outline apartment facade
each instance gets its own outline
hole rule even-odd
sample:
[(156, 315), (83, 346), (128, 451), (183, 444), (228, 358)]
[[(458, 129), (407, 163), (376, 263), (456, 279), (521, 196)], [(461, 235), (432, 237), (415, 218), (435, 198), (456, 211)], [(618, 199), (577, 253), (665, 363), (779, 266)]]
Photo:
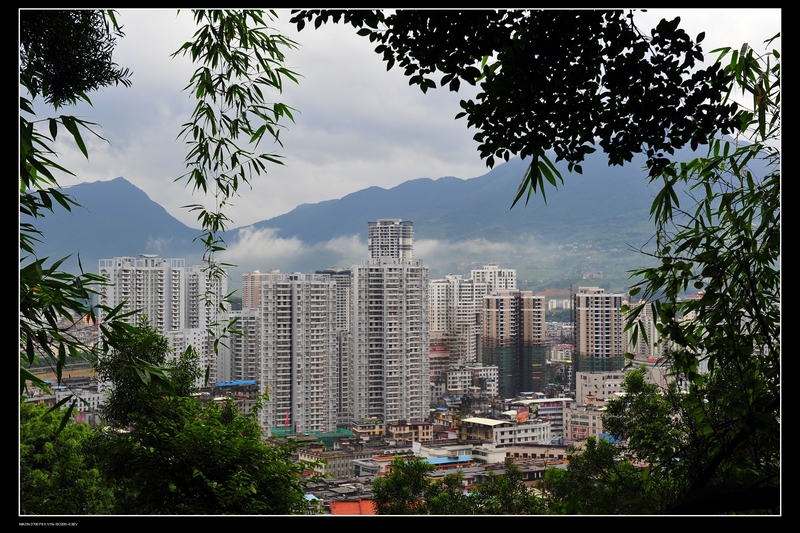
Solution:
[(260, 382), (262, 369), (261, 346), (261, 334), (262, 318), (260, 310), (256, 307), (230, 311), (229, 319), (233, 326), (242, 335), (234, 334), (230, 336), (228, 344), (230, 351), (230, 381), (255, 381)]
[(580, 441), (592, 436), (596, 438), (603, 433), (603, 412), (593, 407), (580, 407), (566, 411), (564, 417), (564, 437), (571, 440)]
[[(133, 313), (122, 320), (134, 325), (144, 318), (161, 335), (168, 339), (173, 350), (179, 352), (191, 346), (198, 352), (201, 368), (209, 368), (209, 376), (212, 380), (217, 378), (218, 357), (213, 348), (213, 335), (220, 331), (219, 322), (225, 319), (228, 307), (224, 300), (227, 290), (227, 277), (212, 278), (208, 276), (204, 266), (185, 266), (185, 259), (161, 258), (153, 254), (140, 254), (136, 257), (127, 256), (99, 260), (97, 272), (111, 283), (100, 287), (98, 301), (101, 306), (115, 307), (122, 304), (121, 313)], [(101, 323), (105, 317), (102, 310), (97, 314)]]
[(492, 398), (498, 396), (499, 392), (498, 383), (498, 366), (491, 366), (474, 365), (456, 369), (450, 370), (446, 372), (446, 385), (448, 394), (456, 393), (462, 396), (469, 396), (473, 397), (478, 396)]
[[(123, 320), (135, 325), (141, 317), (146, 317), (151, 325), (162, 335), (170, 331), (176, 331), (186, 327), (188, 287), (186, 283), (186, 273), (185, 260), (164, 258), (149, 254), (141, 254), (137, 257), (119, 257), (111, 259), (100, 259), (98, 273), (108, 280), (111, 284), (99, 287), (99, 304), (113, 308), (122, 303), (121, 314), (136, 313)], [(100, 310), (100, 321), (104, 316)]]
[[(623, 366), (626, 343), (623, 333), (624, 321), (621, 310), (624, 299), (624, 294), (611, 294), (598, 287), (581, 287), (573, 296), (574, 349), (573, 360), (575, 371), (617, 371)], [(577, 384), (572, 383), (573, 388)]]
[(332, 269), (322, 269), (314, 271), (317, 274), (328, 275), (332, 281), (336, 282), (336, 328), (338, 332), (346, 331), (350, 331), (350, 323), (351, 315), (350, 311), (352, 290), (351, 285), (352, 272), (350, 268), (344, 269), (330, 268)]
[(620, 394), (624, 392), (622, 385), (625, 377), (625, 372), (621, 370), (616, 371), (583, 371), (577, 372), (575, 377), (576, 383), (576, 400), (579, 407), (587, 406), (587, 398), (590, 397), (594, 400), (606, 401), (615, 398)]
[(272, 273), (265, 280), (262, 276), (260, 289), (261, 339), (261, 385), (270, 397), (260, 413), (261, 423), (265, 429), (290, 428), (297, 432), (330, 430), (336, 427), (337, 418), (338, 362), (337, 340), (335, 323), (336, 307), (336, 284), (326, 275), (292, 273), (288, 274)]
[(506, 269), (500, 268), (498, 263), (490, 263), (479, 269), (475, 269), (471, 270), (470, 279), (476, 282), (488, 284), (489, 289), (489, 293), (501, 290), (517, 290), (517, 274), (515, 269)]
[(445, 343), (451, 351), (451, 367), (474, 363), (479, 360), (480, 338), (480, 316), (484, 297), (490, 293), (490, 285), (486, 282), (463, 278), (459, 275), (449, 275), (444, 279), (432, 280), (430, 286), (430, 303), (431, 343)]
[(253, 308), (259, 308), (261, 301), (260, 291), (262, 280), (270, 280), (270, 275), (275, 274), (280, 274), (280, 270), (273, 270), (271, 269), (267, 272), (263, 273), (258, 270), (247, 272), (242, 275), (242, 309)]
[(377, 221), (368, 223), (368, 250), (370, 259), (378, 259), (386, 257), (404, 260), (413, 260), (413, 241), (414, 237), (413, 222), (399, 219), (378, 219)]
[(498, 366), (499, 396), (506, 398), (512, 398), (523, 392), (537, 392), (543, 390), (545, 383), (546, 350), (545, 339), (545, 300), (543, 296), (534, 296), (531, 291), (508, 290), (499, 290), (483, 298), (482, 321), (482, 361), (484, 366)]
[(566, 415), (570, 409), (574, 409), (576, 404), (575, 400), (571, 398), (540, 398), (536, 399), (521, 400), (513, 402), (512, 406), (521, 406), (529, 408), (531, 416), (546, 422), (550, 422), (553, 437), (558, 437), (564, 435)]
[(386, 257), (365, 260), (352, 268), (352, 298), (350, 370), (349, 374), (352, 415), (354, 420), (377, 417), (386, 422), (422, 420), (426, 419), (430, 401), (428, 292), (429, 270), (420, 260), (408, 260)]
[(577, 355), (587, 357), (611, 358), (624, 356), (623, 333), (624, 325), (621, 311), (624, 295), (605, 293), (604, 289), (596, 287), (580, 287), (573, 297), (575, 347)]
[(640, 328), (638, 336), (635, 343), (633, 341), (633, 329), (625, 333), (626, 351), (641, 357), (649, 359), (659, 359), (663, 357), (667, 349), (665, 342), (656, 328), (656, 324), (650, 303), (638, 302), (640, 303), (630, 305), (631, 309), (631, 314), (641, 308), (636, 318)]

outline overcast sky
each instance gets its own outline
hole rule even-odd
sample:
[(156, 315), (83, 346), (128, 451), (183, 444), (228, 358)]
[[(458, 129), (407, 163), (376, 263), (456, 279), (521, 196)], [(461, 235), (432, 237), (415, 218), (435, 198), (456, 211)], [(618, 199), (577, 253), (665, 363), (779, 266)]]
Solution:
[[(280, 100), (297, 110), (295, 124), (289, 123), (281, 136), (285, 149), (275, 148), (285, 157), (286, 167), (273, 166), (255, 182), (253, 190), (245, 189), (231, 213), (235, 226), (243, 226), (285, 213), (300, 204), (337, 198), (373, 185), (389, 188), (413, 178), (451, 176), (470, 178), (487, 173), (464, 119), (454, 121), (460, 99), (473, 95), (475, 90), (466, 86), (459, 95), (440, 88), (425, 94), (410, 85), (397, 68), (388, 72), (368, 39), (357, 36), (351, 26), (327, 24), (315, 31), (311, 26), (298, 33), (288, 23), (289, 11), (279, 11), (280, 20), (273, 23), (280, 32), (299, 43), (297, 50), (287, 51), (287, 66), (302, 75), (299, 85), (288, 84)], [(177, 137), (183, 123), (187, 121), (194, 105), (190, 95), (182, 91), (194, 71), (188, 58), (169, 58), (195, 31), (191, 13), (172, 10), (121, 10), (118, 19), (124, 26), (125, 37), (119, 41), (114, 60), (133, 71), (132, 88), (112, 87), (91, 95), (94, 105), (66, 111), (101, 125), (100, 132), (111, 144), (95, 140), (88, 142), (90, 157), (88, 162), (68, 143), (59, 143), (60, 163), (77, 174), (77, 178), (63, 178), (62, 185), (125, 177), (186, 224), (197, 228), (195, 217), (180, 206), (204, 200), (173, 179), (183, 174), (185, 147)], [(705, 31), (704, 51), (748, 42), (760, 51), (762, 41), (780, 31), (781, 10), (725, 10), (653, 10), (635, 15), (638, 27), (647, 32), (660, 18), (681, 16), (681, 26), (693, 37)]]

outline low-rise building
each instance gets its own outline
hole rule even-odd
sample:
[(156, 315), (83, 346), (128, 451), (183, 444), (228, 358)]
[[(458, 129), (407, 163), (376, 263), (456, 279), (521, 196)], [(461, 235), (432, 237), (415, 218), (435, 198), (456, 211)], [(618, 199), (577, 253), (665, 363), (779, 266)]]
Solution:
[(537, 445), (528, 444), (506, 447), (505, 450), (507, 458), (512, 459), (518, 462), (533, 461), (537, 464), (544, 462), (552, 464), (566, 462), (568, 447), (563, 445)]
[(398, 422), (392, 422), (386, 425), (386, 437), (390, 439), (417, 442), (421, 442), (433, 440), (433, 431), (431, 422), (424, 422), (414, 421), (412, 422), (400, 421)]
[(499, 420), (473, 417), (462, 420), (462, 440), (472, 440), (477, 439), (490, 441), (497, 446), (508, 446), (516, 444), (548, 442), (552, 439), (551, 424), (542, 420), (526, 420), (522, 421), (512, 420)]
[(446, 457), (469, 457), (474, 464), (493, 464), (503, 462), (506, 455), (503, 448), (499, 448), (492, 443), (484, 443), (482, 444), (460, 444), (430, 445), (424, 445), (420, 446), (417, 454), (422, 457), (432, 459)]
[[(617, 371), (589, 371), (576, 373), (576, 401), (578, 406), (584, 406), (588, 403), (587, 398), (591, 396), (595, 399), (605, 401), (615, 398), (624, 393), (623, 384), (627, 370)], [(636, 359), (632, 368), (637, 368), (645, 365), (646, 371), (644, 378), (646, 382), (665, 388), (670, 380), (669, 369), (658, 360)]]
[(374, 417), (372, 418), (363, 418), (351, 424), (351, 428), (354, 436), (362, 440), (368, 440), (371, 438), (384, 438), (386, 431), (386, 426), (382, 419)]
[(314, 447), (298, 450), (298, 460), (310, 463), (317, 463), (312, 470), (317, 474), (338, 479), (351, 479), (357, 477), (354, 462), (360, 460), (369, 459), (373, 457), (373, 452), (369, 451), (327, 451)]
[(447, 394), (451, 396), (456, 396), (485, 397), (489, 398), (497, 396), (499, 392), (498, 385), (498, 367), (494, 365), (490, 365), (484, 366), (479, 364), (446, 371), (446, 378)]
[(576, 372), (576, 401), (578, 406), (585, 406), (586, 402), (587, 396), (591, 396), (598, 400), (607, 400), (618, 396), (623, 390), (622, 385), (625, 375), (624, 371), (600, 371)]
[(603, 412), (602, 407), (598, 408), (594, 405), (587, 407), (579, 407), (569, 410), (565, 414), (565, 426), (564, 437), (574, 441), (580, 441), (590, 436), (597, 437), (603, 433), (603, 423), (602, 418)]
[(571, 398), (537, 398), (531, 399), (516, 400), (509, 403), (513, 409), (518, 406), (528, 407), (530, 410), (530, 416), (538, 418), (551, 424), (552, 437), (559, 437), (563, 435), (564, 427), (564, 413), (575, 405), (575, 400)]
[(493, 429), (494, 437), (493, 441), (496, 445), (503, 446), (507, 446), (526, 443), (544, 443), (548, 442), (552, 439), (551, 424), (540, 420), (529, 420), (529, 421), (518, 423), (505, 427), (497, 427)]
[(377, 477), (386, 475), (390, 467), (396, 456), (387, 454), (381, 455), (376, 455), (374, 453), (368, 458), (354, 460), (354, 473), (356, 477)]

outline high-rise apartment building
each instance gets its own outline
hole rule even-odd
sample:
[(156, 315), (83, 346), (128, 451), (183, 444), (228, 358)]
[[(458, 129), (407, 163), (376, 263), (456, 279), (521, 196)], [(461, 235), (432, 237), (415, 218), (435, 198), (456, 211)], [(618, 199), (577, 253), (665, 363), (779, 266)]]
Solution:
[[(184, 259), (161, 258), (152, 254), (141, 254), (136, 258), (128, 256), (99, 260), (99, 274), (112, 282), (99, 288), (99, 303), (104, 306), (115, 307), (122, 304), (122, 313), (135, 313), (122, 320), (135, 325), (142, 318), (146, 318), (159, 334), (166, 337), (174, 351), (182, 351), (191, 346), (198, 352), (201, 368), (208, 368), (210, 380), (216, 379), (217, 357), (213, 350), (213, 341), (209, 334), (220, 317), (225, 314), (224, 298), (227, 293), (227, 277), (208, 278), (203, 266), (186, 267)], [(103, 320), (102, 310), (98, 319)]]
[(413, 228), (411, 222), (385, 219), (369, 225), (370, 258), (352, 268), (352, 288), (350, 396), (354, 421), (376, 417), (386, 422), (426, 420), (430, 399), (429, 368), (429, 338), (428, 295), (429, 269), (419, 260), (413, 260)]
[(233, 327), (242, 334), (232, 334), (228, 341), (230, 353), (230, 374), (229, 379), (233, 381), (261, 381), (262, 362), (261, 351), (261, 324), (262, 318), (260, 310), (257, 306), (256, 308), (243, 308), (239, 310), (233, 310), (229, 312), (229, 319), (231, 323), (235, 322)]
[(490, 293), (488, 283), (469, 279), (464, 279), (459, 275), (449, 275), (444, 279), (432, 280), (430, 284), (430, 343), (444, 343), (450, 349), (451, 359), (450, 364), (454, 367), (477, 362), (480, 342), (480, 318), (484, 297)]
[(337, 405), (338, 414), (337, 418), (339, 424), (349, 424), (352, 420), (352, 406), (350, 402), (350, 388), (351, 384), (349, 379), (350, 365), (349, 357), (350, 353), (350, 330), (352, 287), (352, 274), (351, 269), (330, 268), (328, 269), (316, 270), (316, 274), (326, 274), (336, 283), (336, 325), (338, 370), (339, 374), (338, 378)]
[(352, 276), (351, 269), (343, 269), (332, 268), (328, 269), (315, 270), (316, 274), (328, 275), (332, 281), (336, 282), (336, 327), (337, 331), (349, 331), (351, 314), (350, 311), (350, 303), (352, 291), (351, 288), (351, 278)]
[(203, 266), (186, 267), (184, 259), (161, 258), (151, 254), (140, 254), (138, 258), (126, 257), (99, 260), (99, 274), (109, 280), (112, 284), (99, 287), (99, 304), (111, 307), (123, 304), (122, 313), (136, 312), (123, 320), (135, 325), (141, 317), (147, 317), (151, 325), (161, 334), (191, 328), (205, 328), (212, 323), (227, 292), (227, 278), (209, 279)]
[(472, 269), (470, 279), (477, 282), (486, 283), (489, 289), (489, 293), (501, 290), (517, 290), (517, 275), (515, 269), (504, 269), (500, 268), (498, 263), (490, 263), (479, 269)]
[(369, 258), (376, 259), (385, 257), (405, 260), (413, 260), (413, 222), (399, 219), (378, 219), (377, 222), (368, 222), (368, 242)]
[(336, 393), (338, 381), (335, 322), (336, 306), (336, 286), (329, 276), (316, 274), (272, 274), (261, 282), (261, 374), (260, 385), (270, 396), (260, 413), (261, 425), (267, 429), (284, 428), (299, 432), (331, 430), (336, 427)]
[(261, 384), (270, 397), (260, 413), (262, 426), (268, 429), (285, 428), (300, 432), (333, 430), (336, 426), (338, 378), (335, 317), (336, 313), (336, 286), (329, 276), (316, 274), (272, 274), (261, 280), (260, 292), (261, 334)]
[[(589, 371), (613, 371), (621, 369), (624, 363), (625, 343), (623, 334), (624, 322), (621, 311), (624, 295), (605, 293), (604, 289), (596, 287), (581, 287), (573, 296), (572, 312), (574, 327), (574, 343), (573, 364), (575, 373)], [(573, 381), (572, 388), (577, 385)]]
[(596, 287), (581, 287), (573, 296), (574, 331), (575, 339), (575, 351), (577, 356), (600, 358), (620, 358), (624, 356), (623, 333), (624, 325), (621, 311), (624, 295), (605, 293), (604, 289)]
[(482, 323), (482, 361), (484, 365), (496, 365), (498, 369), (499, 393), (502, 397), (511, 398), (523, 392), (541, 392), (545, 385), (546, 346), (545, 339), (545, 297), (535, 296), (530, 291), (508, 290), (499, 290), (483, 298)]
[[(653, 315), (650, 303), (638, 302), (640, 303), (629, 305), (633, 313), (639, 306), (643, 306), (637, 315), (637, 319), (640, 329), (637, 342), (633, 343), (633, 330), (629, 330), (625, 335), (625, 351), (644, 358), (653, 359), (658, 359), (663, 357), (667, 347), (665, 342), (656, 327), (656, 322)], [(622, 318), (627, 321), (627, 316)]]
[(255, 308), (259, 308), (261, 300), (260, 295), (261, 284), (262, 280), (268, 280), (271, 274), (280, 274), (280, 270), (273, 270), (263, 273), (258, 270), (253, 270), (242, 275), (242, 309)]
[(126, 323), (136, 324), (141, 317), (147, 317), (150, 323), (161, 335), (187, 327), (187, 311), (188, 287), (186, 281), (185, 259), (167, 259), (148, 254), (141, 254), (137, 257), (121, 257), (99, 260), (99, 274), (107, 279), (111, 284), (99, 287), (99, 305), (114, 307), (123, 304), (121, 314), (136, 313), (125, 318)]

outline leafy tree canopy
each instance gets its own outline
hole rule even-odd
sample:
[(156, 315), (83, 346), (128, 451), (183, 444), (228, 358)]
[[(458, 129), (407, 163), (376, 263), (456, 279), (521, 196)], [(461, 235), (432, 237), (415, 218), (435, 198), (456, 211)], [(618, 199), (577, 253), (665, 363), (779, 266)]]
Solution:
[[(777, 513), (780, 503), (780, 128), (780, 54), (774, 49), (760, 55), (747, 44), (737, 50), (726, 48), (719, 51), (726, 72), (736, 81), (731, 90), (741, 91), (753, 103), (737, 106), (736, 118), (743, 143), (721, 138), (714, 139), (706, 156), (667, 167), (657, 179), (664, 184), (651, 209), (656, 223), (656, 256), (662, 265), (633, 273), (641, 281), (631, 294), (641, 291), (656, 318), (658, 332), (672, 347), (667, 357), (675, 375), (686, 383), (686, 392), (671, 407), (679, 438), (664, 439), (676, 449), (670, 462), (666, 460), (667, 450), (657, 450), (622, 426), (619, 431), (637, 440), (636, 450), (667, 472), (679, 461), (685, 473), (679, 494), (669, 511), (674, 513), (747, 512), (758, 510)], [(694, 205), (680, 206), (670, 191), (680, 179), (694, 190)], [(631, 315), (630, 327), (637, 334), (645, 334), (636, 321), (639, 310)], [(690, 288), (700, 292), (695, 298), (682, 298)], [(636, 401), (626, 409), (636, 417)], [(651, 402), (647, 395), (640, 395), (643, 401)]]
[[(110, 353), (100, 364), (99, 375), (110, 380), (112, 388), (106, 407), (108, 426), (96, 433), (89, 448), (105, 478), (115, 482), (116, 496), (114, 514), (306, 514), (304, 466), (291, 460), (296, 445), (265, 442), (255, 414), (243, 416), (232, 401), (205, 406), (192, 394), (194, 380), (198, 372), (196, 357), (189, 350), (176, 361), (170, 361), (168, 344), (152, 328), (142, 327), (138, 338), (123, 350)], [(165, 369), (176, 389), (176, 395), (166, 395), (148, 386), (132, 376), (131, 358), (139, 358), (139, 367), (151, 365)]]
[[(196, 352), (191, 347), (177, 357), (173, 357), (167, 339), (161, 336), (143, 320), (134, 334), (129, 336), (126, 343), (115, 349), (99, 356), (94, 364), (100, 383), (112, 384), (104, 410), (104, 419), (109, 426), (119, 429), (126, 429), (149, 420), (170, 417), (172, 408), (168, 401), (169, 396), (188, 397), (197, 392), (195, 381), (200, 376), (199, 359)], [(143, 369), (154, 369), (153, 373), (147, 376), (143, 373)]]
[[(87, 92), (113, 84), (129, 85), (129, 70), (118, 68), (111, 58), (116, 38), (123, 35), (112, 11), (30, 11), (21, 13), (20, 82), (25, 93), (20, 99), (20, 253), (20, 388), (24, 391), (29, 381), (46, 390), (46, 384), (23, 367), (42, 359), (54, 367), (59, 382), (67, 356), (97, 360), (101, 378), (115, 384), (107, 407), (108, 429), (93, 436), (88, 448), (104, 479), (112, 480), (116, 498), (111, 512), (137, 514), (288, 514), (305, 512), (303, 467), (291, 461), (293, 446), (264, 443), (255, 416), (241, 416), (233, 404), (205, 407), (189, 395), (198, 371), (192, 349), (174, 361), (168, 354), (167, 343), (148, 328), (128, 325), (129, 316), (105, 307), (100, 345), (88, 347), (59, 323), (76, 315), (96, 320), (90, 298), (97, 293), (93, 286), (107, 281), (94, 274), (72, 275), (59, 270), (63, 261), (37, 257), (36, 244), (40, 236), (35, 220), (60, 207), (69, 210), (78, 205), (59, 189), (59, 176), (73, 174), (59, 164), (53, 145), (59, 132), (67, 131), (86, 158), (89, 154), (82, 136), (95, 125), (67, 114), (38, 120), (31, 101), (40, 96), (56, 110), (79, 99), (89, 102)], [(257, 154), (252, 148), (266, 135), (279, 142), (278, 119), (292, 114), (284, 104), (265, 102), (267, 89), (281, 89), (282, 78), (296, 79), (283, 66), (282, 48), (292, 43), (264, 26), (270, 15), (260, 11), (200, 11), (193, 12), (200, 29), (176, 54), (187, 53), (199, 65), (187, 88), (198, 100), (197, 109), (182, 131), (189, 147), (186, 179), (197, 189), (214, 194), (214, 208), (194, 207), (205, 230), (203, 237), (210, 276), (225, 274), (213, 255), (225, 245), (217, 236), (227, 220), (224, 211), (228, 198), (237, 194), (239, 186), (265, 170), (266, 164), (279, 162), (275, 154)], [(211, 324), (215, 348), (220, 340), (216, 324)], [(67, 428), (71, 408), (63, 416), (60, 428)], [(206, 304), (220, 295), (207, 295)]]
[[(650, 487), (647, 473), (639, 469), (622, 457), (620, 449), (615, 445), (603, 439), (588, 436), (582, 449), (570, 449), (567, 455), (569, 463), (565, 470), (551, 468), (547, 470), (542, 486), (548, 514), (657, 514), (664, 511), (657, 497), (647, 498), (642, 497), (645, 487)], [(655, 493), (655, 490), (649, 490), (648, 495)]]
[[(28, 95), (20, 97), (20, 324), (20, 390), (25, 391), (28, 381), (45, 390), (47, 385), (25, 368), (37, 361), (52, 365), (59, 382), (67, 356), (82, 358), (96, 348), (83, 344), (71, 334), (70, 327), (76, 316), (95, 320), (95, 309), (88, 304), (97, 292), (92, 285), (106, 281), (98, 275), (82, 273), (77, 276), (61, 271), (60, 267), (66, 258), (53, 261), (36, 256), (36, 245), (41, 235), (36, 226), (36, 220), (59, 207), (70, 210), (77, 204), (59, 189), (59, 175), (72, 173), (58, 164), (53, 145), (59, 132), (67, 131), (83, 154), (88, 157), (82, 131), (94, 134), (91, 123), (69, 115), (61, 115), (40, 120), (36, 119), (31, 99), (41, 95), (55, 108), (80, 99), (90, 101), (84, 92), (117, 83), (129, 84), (128, 71), (116, 68), (111, 59), (115, 36), (123, 35), (111, 11), (56, 11), (26, 10), (21, 12), (20, 83)], [(107, 323), (104, 331), (108, 345), (117, 345), (127, 332), (123, 324), (117, 322), (120, 309), (106, 309)], [(65, 327), (60, 324), (64, 319), (71, 323)], [(40, 127), (46, 123), (46, 134)], [(70, 417), (68, 410), (63, 423)]]
[[(580, 161), (599, 144), (611, 164), (623, 164), (638, 152), (646, 155), (650, 180), (661, 184), (652, 206), (658, 267), (636, 270), (633, 295), (640, 291), (656, 318), (658, 333), (669, 345), (668, 362), (675, 376), (686, 384), (683, 394), (660, 397), (640, 383), (630, 382), (631, 400), (615, 406), (613, 430), (630, 441), (629, 453), (649, 465), (638, 470), (625, 461), (610, 461), (612, 448), (597, 444), (594, 483), (630, 496), (632, 502), (592, 504), (588, 498), (578, 502), (583, 508), (613, 512), (670, 512), (677, 513), (775, 511), (779, 509), (780, 469), (780, 55), (775, 49), (760, 55), (749, 46), (716, 50), (721, 60), (701, 69), (703, 33), (692, 39), (679, 26), (679, 19), (662, 21), (646, 36), (635, 27), (633, 15), (618, 11), (312, 11), (296, 11), (292, 20), (300, 30), (312, 20), (316, 28), (329, 21), (349, 23), (373, 42), (389, 68), (397, 64), (423, 91), (442, 85), (457, 91), (462, 82), (481, 85), (476, 99), (462, 101), (459, 116), (476, 128), (480, 154), (491, 167), (496, 159), (519, 155), (533, 158), (513, 203), (562, 179), (545, 152), (551, 151), (573, 171), (581, 172)], [(676, 148), (708, 145), (708, 154), (687, 162), (671, 161)], [(675, 190), (679, 180), (692, 189), (694, 205), (681, 205)], [(629, 319), (634, 338), (646, 332), (637, 323), (638, 306)], [(734, 90), (752, 99), (752, 104), (739, 104), (730, 97)], [(688, 290), (700, 290), (698, 298), (683, 299)]]
[(81, 514), (104, 514), (110, 511), (114, 502), (113, 492), (96, 467), (84, 453), (83, 448), (90, 436), (89, 425), (77, 423), (72, 420), (59, 432), (61, 416), (42, 405), (35, 406), (29, 402), (20, 405), (20, 514), (76, 515)]
[(508, 464), (502, 476), (489, 472), (489, 480), (478, 484), (467, 493), (463, 492), (463, 472), (449, 474), (438, 480), (432, 479), (427, 475), (437, 469), (434, 465), (421, 458), (398, 457), (393, 462), (391, 471), (387, 476), (377, 479), (373, 485), (373, 500), (380, 515), (494, 515), (541, 514), (544, 509), (541, 501), (530, 488), (526, 486), (521, 472), (515, 464)]
[(71, 103), (77, 96), (114, 84), (130, 85), (130, 71), (115, 64), (112, 57), (116, 36), (121, 35), (116, 25), (113, 12), (104, 12), (96, 10), (69, 11), (65, 10), (20, 10), (20, 81), (33, 97), (41, 94), (47, 103), (57, 107)]

